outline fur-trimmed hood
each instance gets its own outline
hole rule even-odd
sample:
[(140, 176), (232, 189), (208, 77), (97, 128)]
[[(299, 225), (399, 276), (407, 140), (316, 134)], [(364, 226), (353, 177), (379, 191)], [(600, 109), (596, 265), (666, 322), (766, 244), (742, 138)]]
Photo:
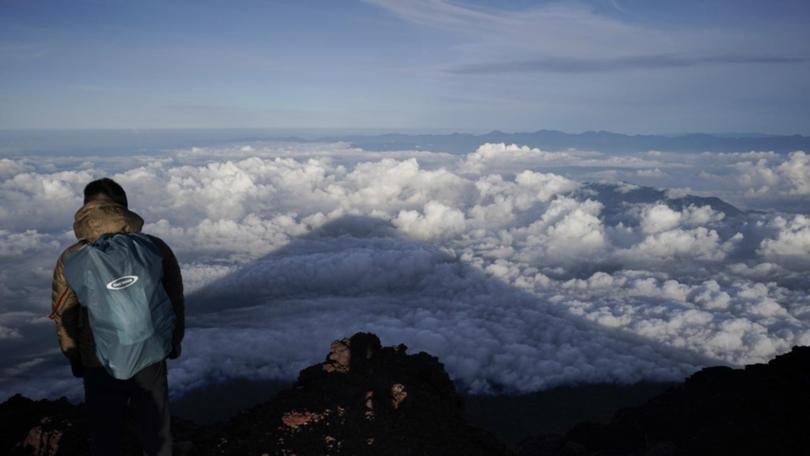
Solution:
[(101, 235), (109, 233), (133, 233), (141, 231), (144, 221), (140, 216), (121, 205), (106, 197), (101, 197), (85, 204), (75, 213), (73, 228), (76, 238), (81, 241), (93, 242), (98, 239)]

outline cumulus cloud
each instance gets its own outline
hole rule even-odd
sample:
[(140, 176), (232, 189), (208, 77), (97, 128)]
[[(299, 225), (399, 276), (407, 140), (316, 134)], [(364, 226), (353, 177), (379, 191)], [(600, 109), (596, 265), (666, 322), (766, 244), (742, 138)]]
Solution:
[(449, 207), (434, 201), (430, 201), (425, 205), (422, 213), (415, 211), (402, 210), (392, 222), (404, 232), (418, 239), (427, 240), (452, 237), (461, 233), (465, 230), (465, 218), (464, 213), (457, 209)]
[(21, 233), (14, 233), (0, 229), (0, 257), (9, 257), (18, 256), (33, 251), (42, 249), (45, 247), (58, 248), (59, 242), (51, 236), (39, 233), (35, 230), (27, 230)]
[[(733, 245), (727, 242), (723, 243), (716, 231), (707, 229), (702, 226), (691, 230), (675, 229), (653, 234), (645, 237), (643, 241), (629, 250), (633, 257), (641, 259), (653, 259), (678, 260), (689, 258), (711, 261), (719, 261), (724, 259)], [(741, 239), (741, 237), (734, 237), (731, 241)]]
[(173, 225), (163, 218), (152, 224), (145, 224), (144, 230), (163, 238), (172, 239), (172, 245), (184, 251), (211, 256), (217, 254), (226, 256), (231, 255), (235, 258), (249, 258), (266, 253), (288, 242), (291, 236), (303, 234), (307, 231), (306, 225), (295, 221), (295, 214), (279, 214), (265, 219), (252, 213), (237, 219), (222, 218), (213, 220), (206, 217), (194, 225), (185, 227)]
[(567, 152), (549, 152), (534, 148), (512, 144), (506, 144), (502, 143), (494, 144), (488, 143), (480, 146), (473, 153), (467, 154), (461, 168), (471, 171), (479, 172), (485, 169), (489, 169), (500, 161), (505, 160), (512, 162), (548, 162), (568, 160), (573, 158), (571, 154)]
[[(300, 368), (320, 359), (330, 340), (362, 330), (379, 332), (385, 343), (404, 343), (440, 356), (459, 385), (474, 392), (502, 388), (524, 391), (575, 382), (629, 382), (645, 379), (677, 379), (702, 366), (714, 363), (738, 364), (763, 361), (796, 345), (810, 343), (810, 301), (804, 276), (810, 265), (810, 218), (801, 214), (744, 212), (713, 196), (731, 196), (735, 201), (795, 203), (806, 189), (807, 159), (805, 153), (671, 154), (664, 151), (611, 157), (596, 151), (546, 151), (517, 145), (485, 144), (462, 156), (418, 151), (371, 152), (339, 144), (254, 143), (180, 150), (163, 157), (144, 157), (127, 161), (117, 157), (52, 161), (48, 158), (0, 162), (0, 215), (0, 315), (15, 316), (0, 320), (0, 346), (23, 357), (5, 361), (3, 391), (12, 391), (26, 379), (42, 379), (25, 387), (48, 396), (79, 390), (62, 381), (50, 324), (20, 311), (47, 314), (51, 269), (59, 251), (71, 241), (70, 226), (84, 183), (108, 174), (128, 189), (130, 206), (147, 220), (144, 230), (167, 240), (181, 261), (188, 292), (189, 322), (184, 358), (172, 366), (171, 375), (176, 394), (208, 381), (241, 376), (290, 379)], [(658, 189), (642, 186), (653, 177), (669, 188)]]
[(23, 172), (0, 182), (0, 200), (4, 201), (0, 209), (0, 228), (22, 230), (27, 229), (52, 230), (66, 227), (66, 220), (72, 222), (73, 214), (81, 202), (82, 189), (94, 176), (88, 171), (62, 171), (53, 173)]
[(590, 200), (580, 201), (566, 197), (562, 197), (553, 200), (540, 219), (524, 228), (514, 229), (514, 236), (524, 241), (530, 256), (541, 255), (544, 261), (553, 263), (558, 259), (566, 259), (579, 258), (583, 255), (591, 255), (596, 253), (606, 246), (604, 228), (599, 217), (602, 207), (600, 203)]
[(802, 151), (797, 151), (790, 154), (789, 160), (785, 161), (778, 165), (778, 170), (780, 174), (789, 183), (788, 188), (788, 192), (793, 195), (810, 195), (810, 157)]
[(21, 160), (16, 160), (5, 158), (0, 158), (0, 179), (7, 179), (16, 175), (19, 174), (30, 171), (34, 171), (32, 167)]
[(810, 217), (803, 215), (798, 215), (789, 220), (782, 217), (776, 217), (771, 223), (772, 227), (778, 230), (774, 238), (768, 238), (763, 240), (758, 250), (761, 255), (768, 259), (803, 270), (810, 267)]
[(657, 204), (645, 209), (642, 215), (641, 222), (641, 227), (643, 232), (649, 234), (669, 230), (676, 227), (680, 224), (682, 214), (672, 209), (668, 206), (663, 204)]
[(722, 221), (725, 216), (722, 212), (715, 211), (708, 205), (699, 207), (693, 204), (686, 207), (679, 211), (671, 208), (665, 204), (661, 203), (656, 204), (643, 207), (641, 217), (640, 223), (642, 231), (646, 234), (651, 234), (666, 231), (681, 226), (701, 226)]
[(760, 158), (755, 161), (745, 161), (734, 164), (738, 174), (737, 178), (740, 184), (746, 188), (749, 195), (762, 195), (774, 192), (786, 195), (801, 196), (810, 195), (810, 157), (802, 151), (795, 151), (785, 160), (768, 160), (774, 157)]

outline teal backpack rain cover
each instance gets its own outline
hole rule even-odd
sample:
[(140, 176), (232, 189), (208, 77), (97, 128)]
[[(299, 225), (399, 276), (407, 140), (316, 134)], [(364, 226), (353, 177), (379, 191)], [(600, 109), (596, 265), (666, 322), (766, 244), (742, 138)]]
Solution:
[(117, 379), (129, 379), (146, 366), (165, 359), (172, 349), (172, 338), (175, 316), (170, 300), (162, 284), (163, 272), (161, 251), (148, 236), (138, 233), (105, 234), (93, 243), (88, 243), (64, 260), (64, 274), (71, 288), (77, 295), (79, 302), (88, 309), (90, 323), (96, 346), (96, 355), (106, 370)]

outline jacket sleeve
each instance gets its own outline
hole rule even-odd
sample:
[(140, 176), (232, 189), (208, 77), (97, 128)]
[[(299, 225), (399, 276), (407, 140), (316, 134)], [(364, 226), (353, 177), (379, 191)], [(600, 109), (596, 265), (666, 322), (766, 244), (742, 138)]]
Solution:
[(185, 330), (185, 306), (182, 276), (179, 264), (173, 252), (165, 242), (154, 236), (150, 236), (160, 248), (163, 254), (163, 267), (164, 271), (163, 284), (165, 290), (172, 304), (176, 316), (172, 344), (175, 358), (180, 355), (181, 345)]
[(57, 337), (61, 351), (72, 361), (78, 361), (80, 357), (78, 344), (79, 338), (80, 312), (81, 308), (75, 292), (70, 288), (64, 275), (64, 258), (79, 246), (75, 245), (65, 250), (58, 259), (54, 269), (52, 285), (52, 311), (49, 318), (55, 321)]

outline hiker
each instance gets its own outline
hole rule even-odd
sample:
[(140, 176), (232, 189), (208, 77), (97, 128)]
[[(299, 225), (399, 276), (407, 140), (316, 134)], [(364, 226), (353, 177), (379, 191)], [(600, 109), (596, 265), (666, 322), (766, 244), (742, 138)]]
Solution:
[[(59, 257), (53, 274), (51, 319), (55, 321), (60, 349), (68, 357), (74, 377), (83, 377), (87, 415), (89, 424), (91, 455), (106, 456), (121, 454), (126, 406), (132, 407), (145, 455), (170, 455), (172, 450), (168, 396), (166, 358), (175, 359), (180, 356), (185, 314), (182, 279), (178, 263), (171, 249), (157, 237), (140, 234), (144, 219), (128, 209), (126, 194), (120, 185), (107, 177), (88, 183), (84, 190), (84, 205), (76, 212), (73, 229), (78, 242), (68, 247)], [(131, 264), (143, 264), (145, 269), (137, 273), (126, 272), (108, 282), (109, 268), (136, 268)]]

